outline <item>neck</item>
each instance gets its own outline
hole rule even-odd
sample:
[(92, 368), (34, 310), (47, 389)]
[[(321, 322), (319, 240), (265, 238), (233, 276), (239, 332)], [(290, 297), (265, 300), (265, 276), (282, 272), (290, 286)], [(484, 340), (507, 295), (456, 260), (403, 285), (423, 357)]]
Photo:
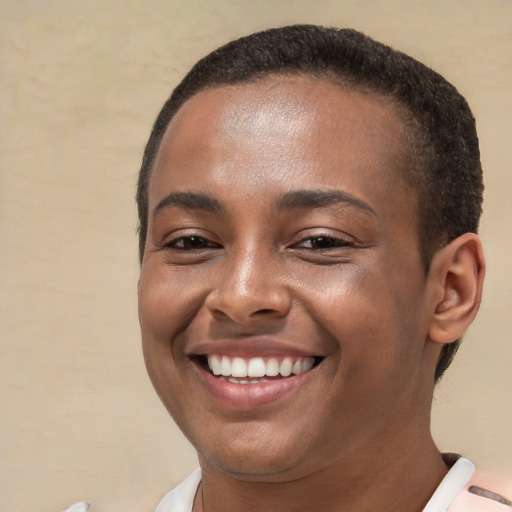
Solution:
[(362, 512), (377, 510), (381, 512), (420, 512), (448, 470), (429, 433), (420, 440), (417, 432), (411, 432), (409, 437), (400, 439), (400, 443), (381, 443), (378, 449), (371, 447), (346, 456), (332, 464), (306, 476), (288, 479), (282, 474), (278, 479), (274, 475), (254, 481), (241, 475), (226, 474), (202, 459), (203, 482), (194, 507), (194, 511), (211, 512), (253, 512), (285, 510), (291, 512), (318, 510)]

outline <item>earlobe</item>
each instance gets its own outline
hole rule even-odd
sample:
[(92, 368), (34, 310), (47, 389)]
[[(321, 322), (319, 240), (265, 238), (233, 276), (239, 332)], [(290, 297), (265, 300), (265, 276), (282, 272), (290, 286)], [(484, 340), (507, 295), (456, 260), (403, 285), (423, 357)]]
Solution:
[(437, 298), (434, 311), (429, 330), (429, 338), (438, 343), (449, 343), (461, 337), (470, 325), (477, 314), (481, 300), (485, 265), (481, 241), (477, 235), (472, 233), (465, 233), (441, 249), (434, 255), (431, 265), (431, 277), (440, 291)]

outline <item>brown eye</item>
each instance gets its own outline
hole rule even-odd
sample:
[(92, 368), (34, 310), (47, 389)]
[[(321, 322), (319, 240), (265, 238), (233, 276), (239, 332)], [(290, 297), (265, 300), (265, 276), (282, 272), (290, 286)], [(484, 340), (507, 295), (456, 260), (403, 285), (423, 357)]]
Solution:
[(303, 240), (297, 244), (297, 247), (305, 248), (310, 249), (327, 249), (338, 248), (352, 245), (347, 241), (339, 238), (327, 236), (317, 236), (315, 237), (309, 237)]
[(174, 239), (164, 245), (165, 249), (166, 248), (181, 250), (196, 250), (208, 248), (217, 248), (221, 246), (203, 237), (199, 236), (192, 235), (190, 236), (184, 236)]

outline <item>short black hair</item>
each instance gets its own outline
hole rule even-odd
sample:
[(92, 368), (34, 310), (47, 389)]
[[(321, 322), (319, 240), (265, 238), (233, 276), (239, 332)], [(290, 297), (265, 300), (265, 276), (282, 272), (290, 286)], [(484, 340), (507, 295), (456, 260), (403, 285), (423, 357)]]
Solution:
[[(284, 76), (303, 75), (326, 80), (344, 87), (375, 94), (388, 100), (398, 108), (408, 134), (408, 164), (404, 177), (417, 193), (419, 248), (427, 273), (433, 255), (438, 249), (464, 233), (477, 231), (482, 209), (483, 183), (478, 140), (474, 118), (466, 101), (456, 88), (436, 72), (414, 59), (355, 30), (331, 28), (312, 25), (292, 25), (258, 32), (228, 43), (198, 61), (172, 93), (157, 117), (145, 150), (138, 180), (137, 199), (139, 222), (139, 256), (142, 263), (148, 227), (148, 187), (153, 165), (165, 132), (172, 118), (185, 102), (200, 91), (211, 88), (236, 84), (254, 83), (274, 75)], [(460, 343), (460, 339), (444, 346), (434, 374), (438, 381), (451, 362)]]

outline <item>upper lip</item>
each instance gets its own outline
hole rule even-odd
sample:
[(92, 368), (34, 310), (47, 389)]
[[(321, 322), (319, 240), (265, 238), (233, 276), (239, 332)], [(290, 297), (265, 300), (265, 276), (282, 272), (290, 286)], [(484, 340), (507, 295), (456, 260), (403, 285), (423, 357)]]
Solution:
[(265, 356), (288, 357), (316, 357), (325, 355), (312, 350), (302, 349), (293, 344), (273, 339), (250, 337), (245, 338), (230, 339), (206, 342), (191, 343), (186, 352), (189, 357), (201, 355), (207, 356), (212, 355), (223, 355), (235, 357), (244, 357), (248, 358)]

